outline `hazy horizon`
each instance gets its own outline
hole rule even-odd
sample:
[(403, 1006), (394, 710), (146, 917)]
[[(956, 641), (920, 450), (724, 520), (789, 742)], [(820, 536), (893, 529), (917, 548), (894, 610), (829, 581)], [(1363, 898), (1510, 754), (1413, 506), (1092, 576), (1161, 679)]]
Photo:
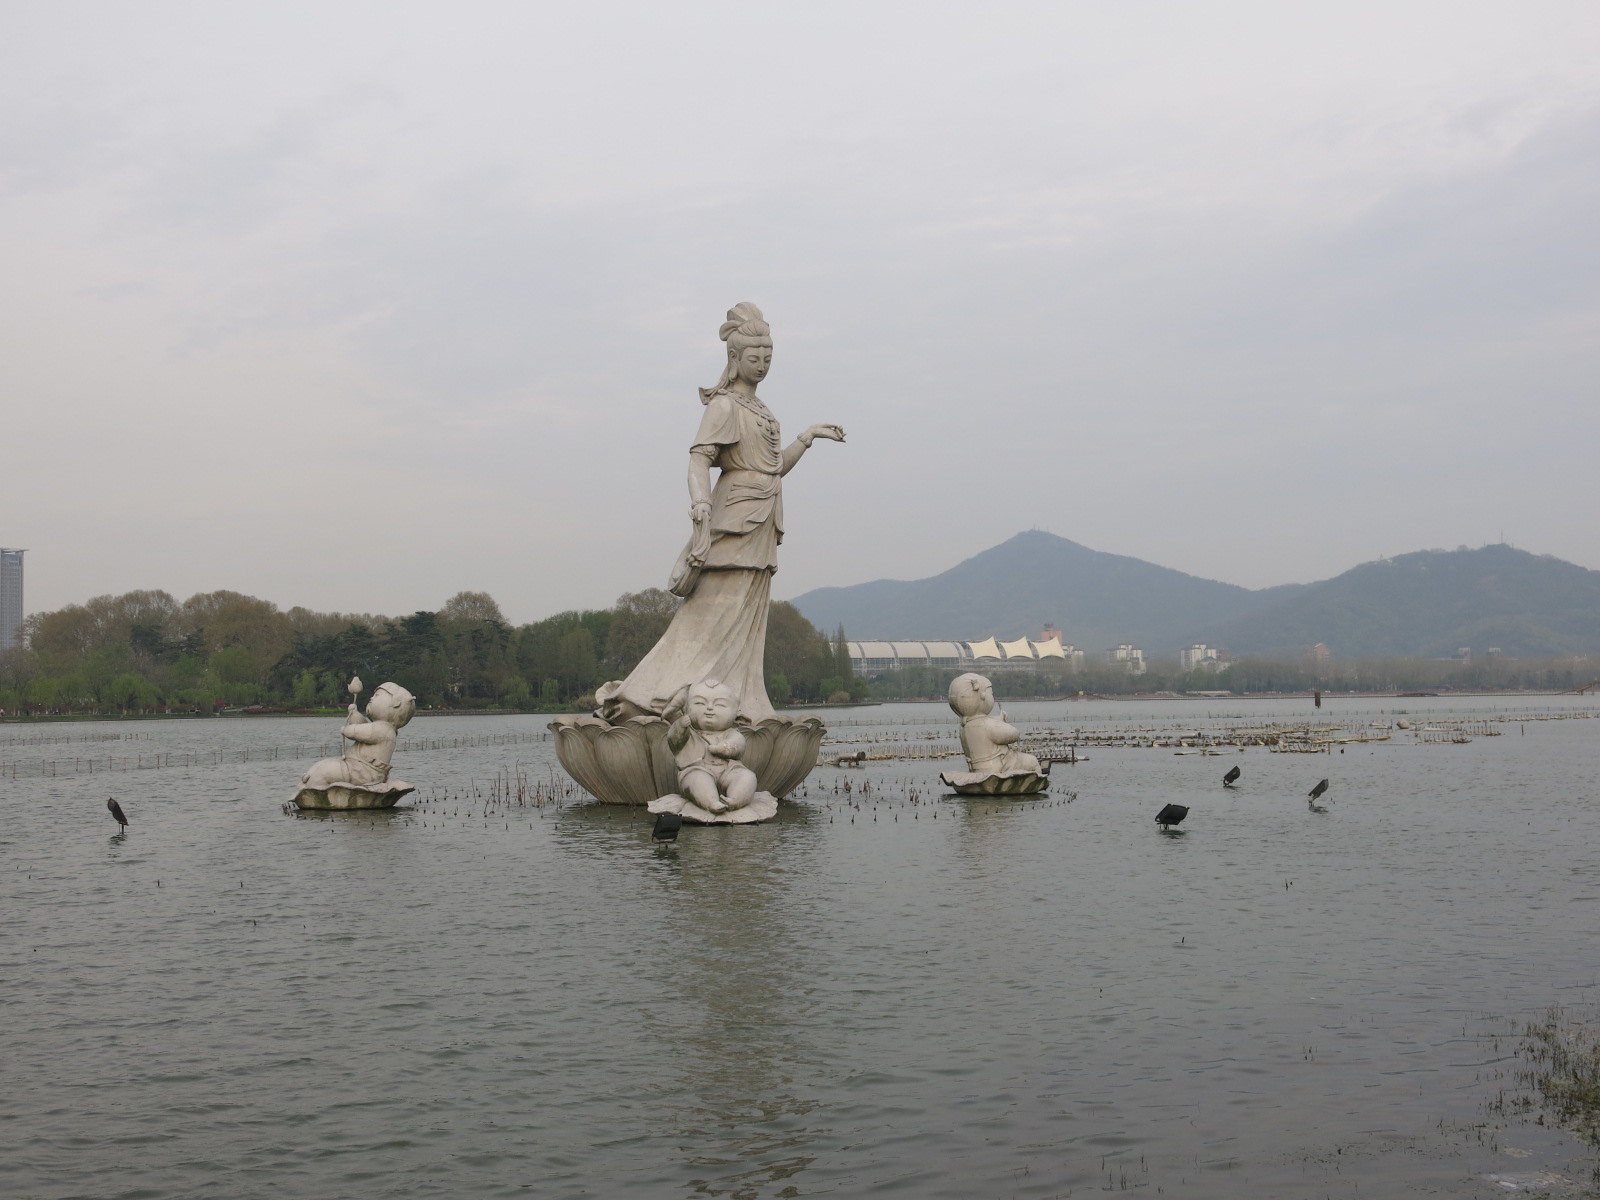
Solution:
[(1600, 252), (1591, 231), (1600, 189), (1600, 12), (1580, 3), (1219, 4), (1153, 9), (1101, 4), (711, 6), (344, 3), (249, 9), (190, 1), (121, 5), (12, 6), (0, 55), (0, 231), (8, 468), (0, 477), (0, 545), (26, 547), (29, 612), (144, 587), (185, 595), (224, 588), (322, 611), (406, 613), (481, 589), (518, 624), (661, 583), (686, 534), (685, 453), (722, 354), (715, 329), (735, 301), (756, 301), (775, 328), (775, 370), (761, 391), (791, 437), (813, 421), (844, 424), (848, 444), (819, 443), (786, 481), (787, 537), (774, 594), (933, 575), (1032, 526), (1096, 548), (1251, 588), (1324, 579), (1382, 555), (1501, 542), (1600, 569), (1600, 535), (1588, 494), (1600, 369)]

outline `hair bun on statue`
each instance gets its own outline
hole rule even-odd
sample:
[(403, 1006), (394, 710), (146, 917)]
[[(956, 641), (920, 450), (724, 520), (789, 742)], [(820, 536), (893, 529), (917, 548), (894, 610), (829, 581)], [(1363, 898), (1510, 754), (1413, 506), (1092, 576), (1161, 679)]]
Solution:
[(771, 331), (761, 310), (752, 302), (741, 302), (728, 311), (727, 319), (719, 328), (719, 336), (728, 346), (728, 357), (721, 376), (713, 387), (699, 389), (702, 403), (709, 403), (712, 397), (725, 390), (735, 377), (734, 362), (738, 355), (752, 346), (772, 346)]
[(740, 340), (752, 341), (770, 338), (770, 329), (761, 310), (752, 302), (741, 302), (728, 311), (727, 319), (719, 328), (719, 336), (725, 343), (736, 335), (742, 335)]

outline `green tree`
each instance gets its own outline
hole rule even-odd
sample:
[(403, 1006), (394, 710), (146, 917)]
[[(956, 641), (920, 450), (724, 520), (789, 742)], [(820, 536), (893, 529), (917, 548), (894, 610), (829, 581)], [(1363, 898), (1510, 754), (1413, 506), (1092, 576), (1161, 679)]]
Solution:
[(597, 657), (595, 651), (595, 640), (588, 628), (580, 625), (565, 632), (557, 644), (554, 662), (556, 675), (560, 682), (563, 698), (577, 697), (597, 684)]
[(103, 698), (124, 712), (149, 709), (155, 706), (159, 698), (159, 693), (153, 684), (137, 673), (129, 672), (119, 676), (109, 684)]
[(792, 688), (785, 674), (779, 673), (767, 677), (766, 684), (769, 697), (774, 707), (781, 708), (789, 704), (792, 696)]
[(625, 678), (665, 632), (681, 604), (679, 598), (661, 588), (650, 588), (639, 592), (626, 593), (620, 596), (613, 610), (606, 636), (602, 665), (604, 674), (613, 679)]
[(307, 669), (300, 672), (295, 678), (292, 695), (292, 704), (298, 708), (308, 708), (316, 706), (318, 690), (316, 674), (312, 671)]
[(241, 645), (230, 645), (217, 650), (209, 657), (208, 668), (225, 687), (234, 686), (248, 690), (252, 696), (261, 688), (263, 665), (256, 655)]
[(461, 591), (451, 597), (439, 611), (438, 616), (442, 621), (472, 624), (487, 622), (505, 625), (506, 621), (499, 606), (487, 592)]
[(765, 671), (768, 677), (783, 675), (789, 682), (794, 699), (816, 701), (823, 697), (820, 687), (823, 678), (833, 674), (834, 652), (826, 637), (818, 630), (789, 602), (777, 601), (770, 605), (765, 646)]
[(526, 708), (530, 704), (532, 696), (532, 691), (527, 681), (519, 675), (515, 675), (508, 678), (502, 687), (501, 694), (502, 701), (512, 707), (520, 709)]

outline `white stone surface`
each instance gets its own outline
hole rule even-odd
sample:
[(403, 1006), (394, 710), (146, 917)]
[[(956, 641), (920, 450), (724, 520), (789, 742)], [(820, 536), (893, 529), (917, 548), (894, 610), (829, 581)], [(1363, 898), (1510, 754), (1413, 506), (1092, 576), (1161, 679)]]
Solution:
[(303, 809), (357, 810), (391, 808), (402, 798), (415, 790), (414, 786), (400, 781), (371, 785), (335, 783), (321, 788), (302, 787), (294, 798), (294, 804)]
[(772, 334), (759, 308), (747, 302), (733, 307), (718, 334), (727, 345), (726, 365), (716, 385), (700, 391), (704, 412), (688, 458), (691, 535), (672, 572), (668, 587), (685, 599), (667, 631), (625, 680), (609, 682), (597, 690), (601, 716), (617, 725), (633, 716), (663, 713), (672, 696), (688, 681), (716, 678), (728, 684), (740, 699), (745, 716), (754, 723), (776, 716), (766, 692), (763, 657), (771, 583), (783, 534), (781, 481), (817, 439), (844, 441), (844, 430), (833, 424), (812, 425), (785, 448), (777, 419), (756, 394), (772, 362)]
[(725, 824), (758, 823), (776, 816), (779, 801), (767, 792), (757, 792), (750, 802), (742, 807), (714, 813), (707, 811), (680, 795), (670, 794), (652, 801), (647, 807), (650, 813), (674, 812), (682, 816), (684, 820), (702, 824)]
[[(635, 717), (614, 725), (598, 716), (562, 716), (549, 723), (559, 760), (572, 778), (601, 802), (644, 807), (677, 788), (677, 765), (665, 739), (669, 723), (656, 716)], [(815, 766), (825, 730), (818, 718), (777, 717), (738, 726), (746, 741), (743, 761), (757, 776), (759, 789), (781, 798), (798, 786)]]
[(940, 779), (959, 793), (971, 795), (998, 795), (1027, 794), (1045, 790), (1049, 780), (1037, 758), (1013, 748), (1021, 736), (1019, 730), (1008, 722), (1003, 709), (995, 716), (996, 704), (990, 679), (967, 672), (953, 680), (949, 689), (949, 705), (961, 719), (960, 742), (968, 764), (968, 772), (942, 772)]
[[(304, 775), (293, 803), (302, 808), (389, 808), (414, 787), (388, 778), (398, 732), (415, 714), (415, 698), (402, 686), (388, 681), (374, 690), (364, 715), (353, 701), (340, 735), (352, 744), (342, 757), (319, 760)], [(359, 680), (353, 680), (350, 690), (353, 696), (361, 690)]]
[(670, 722), (665, 738), (677, 768), (678, 792), (659, 797), (647, 806), (652, 813), (671, 812), (702, 824), (751, 823), (772, 818), (777, 809), (777, 798), (758, 789), (757, 775), (742, 761), (748, 741), (736, 726), (740, 713), (739, 699), (728, 685), (711, 678), (683, 687), (669, 700), (665, 716)]

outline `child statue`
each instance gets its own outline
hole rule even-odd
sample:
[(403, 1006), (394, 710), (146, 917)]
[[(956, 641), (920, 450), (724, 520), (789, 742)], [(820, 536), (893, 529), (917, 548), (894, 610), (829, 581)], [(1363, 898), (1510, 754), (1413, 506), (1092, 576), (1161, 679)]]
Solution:
[[(302, 808), (391, 808), (400, 798), (414, 790), (413, 785), (389, 780), (390, 761), (396, 745), (398, 731), (412, 719), (416, 706), (415, 697), (399, 685), (388, 681), (373, 691), (364, 715), (353, 700), (340, 735), (353, 744), (342, 757), (319, 760), (305, 773), (294, 803)], [(360, 683), (352, 683), (353, 693)]]
[(756, 774), (741, 761), (746, 747), (745, 735), (735, 726), (740, 714), (739, 699), (728, 685), (711, 678), (678, 689), (662, 715), (670, 722), (666, 736), (668, 748), (673, 752), (680, 792), (652, 801), (647, 808), (654, 813), (671, 812), (698, 823), (752, 823), (768, 819), (776, 814), (777, 800), (768, 793), (759, 791)]
[(1012, 748), (1021, 735), (1019, 730), (1008, 722), (1003, 710), (995, 717), (996, 703), (991, 682), (987, 678), (968, 672), (953, 680), (949, 689), (949, 706), (961, 718), (960, 743), (968, 764), (968, 772), (942, 773), (941, 780), (960, 794), (979, 795), (1025, 794), (1044, 791), (1048, 784), (1047, 774), (1036, 757)]

